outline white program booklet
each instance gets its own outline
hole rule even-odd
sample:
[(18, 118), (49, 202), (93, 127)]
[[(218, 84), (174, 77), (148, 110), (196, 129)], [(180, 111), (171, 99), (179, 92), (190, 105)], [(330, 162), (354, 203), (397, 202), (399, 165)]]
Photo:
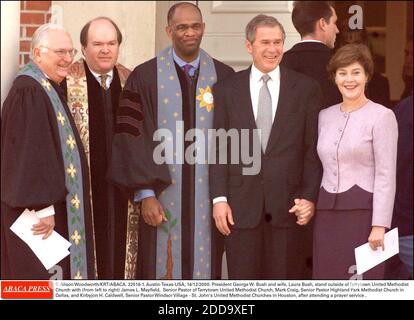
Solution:
[(384, 244), (385, 250), (383, 251), (381, 247), (376, 250), (372, 250), (368, 243), (355, 248), (355, 254), (357, 269), (357, 274), (360, 275), (393, 256), (399, 253), (398, 228), (394, 228), (385, 234), (384, 239)]
[(48, 270), (70, 254), (68, 249), (72, 244), (55, 231), (47, 239), (43, 240), (42, 237), (45, 235), (33, 235), (33, 231), (31, 229), (33, 225), (38, 223), (39, 219), (34, 211), (30, 211), (26, 209), (13, 224), (10, 229), (28, 245), (44, 266)]

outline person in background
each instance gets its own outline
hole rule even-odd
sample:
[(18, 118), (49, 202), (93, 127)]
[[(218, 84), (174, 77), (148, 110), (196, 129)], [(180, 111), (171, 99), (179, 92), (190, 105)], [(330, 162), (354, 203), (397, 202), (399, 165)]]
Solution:
[(404, 91), (403, 92), (401, 96), (401, 100), (402, 99), (411, 95), (412, 95), (413, 89), (413, 38), (412, 33), (408, 38), (406, 43), (405, 54), (403, 69), (402, 77), (404, 81), (405, 85)]
[[(400, 250), (399, 257), (405, 266), (412, 279), (413, 279), (413, 96), (411, 95), (400, 102), (394, 109), (398, 125), (399, 132), (397, 160), (397, 177), (396, 194), (392, 226), (399, 228), (399, 248)], [(403, 272), (399, 278), (404, 276)]]
[[(285, 52), (281, 64), (283, 66), (304, 74), (316, 80), (322, 89), (323, 109), (341, 101), (341, 95), (337, 88), (328, 77), (327, 66), (332, 55), (338, 32), (337, 23), (337, 16), (334, 8), (326, 1), (295, 1), (292, 13), (292, 21), (295, 28), (301, 36), (301, 41)], [(300, 241), (302, 256), (304, 260), (300, 264), (302, 267), (301, 279), (312, 279), (312, 259), (313, 219), (309, 224), (303, 227), (302, 240)]]
[(295, 1), (292, 13), (292, 21), (295, 28), (301, 36), (301, 41), (285, 52), (282, 60), (281, 65), (306, 75), (316, 80), (322, 89), (323, 97), (323, 107), (326, 108), (341, 101), (341, 96), (336, 86), (330, 80), (326, 69), (333, 52), (337, 35), (339, 31), (337, 27), (337, 16), (334, 8), (326, 1)]

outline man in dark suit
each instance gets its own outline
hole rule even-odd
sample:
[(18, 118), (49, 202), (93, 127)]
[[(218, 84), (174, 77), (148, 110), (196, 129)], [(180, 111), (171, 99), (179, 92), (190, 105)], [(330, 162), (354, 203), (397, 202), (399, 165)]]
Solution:
[[(312, 218), (321, 178), (321, 166), (316, 151), (318, 113), (320, 109), (321, 92), (316, 82), (308, 77), (283, 67), (278, 67), (282, 58), (285, 33), (282, 25), (274, 17), (258, 15), (246, 26), (246, 47), (253, 59), (253, 66), (219, 83), (214, 87), (215, 107), (213, 126), (216, 130), (237, 132), (243, 141), (231, 139), (230, 145), (220, 144), (217, 149), (215, 163), (210, 165), (210, 196), (213, 201), (213, 216), (217, 228), (224, 235), (229, 275), (231, 279), (298, 279), (298, 245), (297, 239), (303, 228)], [(247, 175), (246, 165), (234, 163), (233, 158), (230, 164), (220, 164), (219, 160), (226, 154), (228, 160), (234, 155), (235, 145), (238, 141), (242, 143), (238, 153), (246, 155), (246, 144), (249, 154), (259, 154), (260, 170), (253, 175)], [(244, 140), (246, 130), (249, 134), (247, 145)]]
[(394, 109), (399, 131), (398, 138), (397, 165), (397, 183), (392, 224), (392, 228), (398, 227), (399, 237), (399, 256), (395, 256), (387, 262), (386, 271), (386, 279), (406, 279), (410, 276), (413, 280), (413, 164), (413, 98), (412, 94), (401, 101)]
[[(339, 32), (336, 24), (337, 20), (337, 16), (334, 8), (325, 1), (295, 1), (292, 13), (292, 21), (296, 29), (301, 36), (302, 41), (294, 45), (291, 49), (284, 53), (283, 61), (281, 65), (311, 77), (318, 82), (322, 90), (323, 95), (322, 102), (322, 107), (325, 108), (341, 102), (342, 98), (337, 88), (329, 78), (326, 68), (332, 55), (332, 50), (335, 44), (336, 36)], [(300, 264), (302, 267), (301, 278), (306, 279), (311, 279), (312, 273), (313, 222), (311, 222), (303, 229), (300, 251), (304, 260)]]
[(333, 48), (335, 44), (336, 36), (339, 32), (336, 24), (337, 20), (337, 16), (334, 8), (324, 1), (295, 1), (292, 13), (292, 21), (296, 29), (301, 36), (302, 41), (296, 44), (284, 54), (282, 65), (313, 78), (318, 81), (323, 93), (323, 107), (325, 108), (342, 101), (341, 96), (336, 86), (329, 80), (326, 68), (331, 57)]

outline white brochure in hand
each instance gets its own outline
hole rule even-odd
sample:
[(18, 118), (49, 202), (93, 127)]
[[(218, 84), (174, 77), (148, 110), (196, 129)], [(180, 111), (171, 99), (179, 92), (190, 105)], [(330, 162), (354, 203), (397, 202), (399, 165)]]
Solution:
[(357, 269), (357, 274), (360, 275), (381, 263), (393, 256), (399, 253), (398, 228), (394, 228), (385, 234), (384, 239), (384, 244), (385, 250), (383, 251), (381, 247), (376, 250), (372, 250), (368, 243), (355, 248), (355, 254)]
[(32, 227), (39, 222), (39, 219), (34, 211), (30, 211), (26, 209), (13, 224), (10, 229), (28, 245), (44, 266), (48, 270), (70, 254), (69, 249), (71, 243), (61, 236), (61, 235), (54, 231), (46, 240), (41, 239), (45, 235), (33, 235)]

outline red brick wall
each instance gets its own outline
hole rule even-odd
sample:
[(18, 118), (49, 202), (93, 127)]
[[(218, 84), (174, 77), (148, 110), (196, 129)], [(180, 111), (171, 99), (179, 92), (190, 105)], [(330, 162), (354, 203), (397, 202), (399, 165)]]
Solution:
[(21, 66), (28, 62), (29, 58), (31, 37), (36, 29), (41, 25), (45, 23), (50, 22), (51, 15), (50, 13), (51, 1), (20, 1), (20, 7), (21, 11), (20, 16), (20, 40), (19, 61)]

